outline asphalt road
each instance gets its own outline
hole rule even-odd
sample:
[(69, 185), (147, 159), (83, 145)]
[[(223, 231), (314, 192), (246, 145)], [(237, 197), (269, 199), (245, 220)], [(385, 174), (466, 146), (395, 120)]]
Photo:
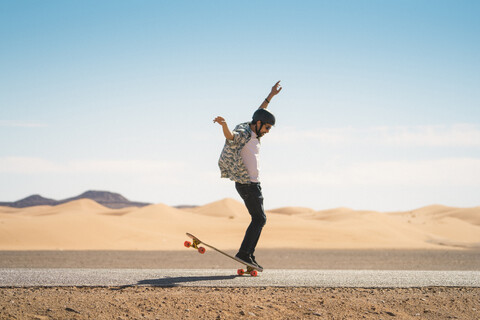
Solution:
[[(320, 249), (316, 250), (294, 249), (257, 249), (256, 255), (259, 262), (267, 269), (349, 270), (397, 270), (480, 271), (480, 250), (416, 250), (382, 249), (359, 250), (343, 249)], [(203, 255), (199, 254), (194, 250), (188, 249), (184, 248), (178, 251), (61, 251), (57, 250), (47, 251), (0, 251), (0, 268), (77, 268), (106, 269), (224, 269), (237, 268), (238, 264), (234, 261), (219, 254), (213, 250), (209, 250)], [(234, 255), (237, 251), (225, 250), (229, 253)]]
[(111, 286), (115, 287), (130, 286), (154, 286), (169, 287), (180, 286), (235, 287), (352, 287), (377, 288), (446, 286), (447, 287), (480, 287), (480, 271), (450, 271), (386, 270), (266, 270), (256, 277), (246, 276), (237, 276), (235, 270), (229, 269), (86, 269), (61, 268), (49, 269), (9, 268), (0, 270), (0, 287), (72, 286)]

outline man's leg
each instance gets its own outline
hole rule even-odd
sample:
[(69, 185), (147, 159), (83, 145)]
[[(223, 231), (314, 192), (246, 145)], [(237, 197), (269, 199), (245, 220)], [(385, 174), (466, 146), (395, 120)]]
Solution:
[(263, 228), (266, 223), (266, 216), (264, 212), (263, 201), (263, 196), (261, 191), (261, 187), (259, 183), (243, 184), (236, 183), (236, 188), (241, 197), (242, 197), (252, 219), (250, 224), (246, 231), (244, 238), (239, 251), (239, 254), (252, 256), (254, 252)]

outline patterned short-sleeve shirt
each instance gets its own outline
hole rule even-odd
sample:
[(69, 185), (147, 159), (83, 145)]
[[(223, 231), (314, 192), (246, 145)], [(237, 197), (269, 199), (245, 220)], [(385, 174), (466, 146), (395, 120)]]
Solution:
[(233, 140), (226, 140), (225, 144), (219, 159), (218, 164), (220, 168), (222, 178), (227, 178), (236, 182), (244, 184), (250, 183), (250, 177), (242, 158), (240, 152), (251, 138), (252, 130), (251, 132), (250, 123), (247, 122), (237, 125), (233, 131)]

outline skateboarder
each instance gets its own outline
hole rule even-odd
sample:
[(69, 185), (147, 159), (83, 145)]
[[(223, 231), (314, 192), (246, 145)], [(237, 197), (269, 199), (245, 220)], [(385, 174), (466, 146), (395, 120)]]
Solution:
[(275, 117), (267, 108), (273, 97), (279, 93), (282, 89), (279, 80), (272, 88), (267, 98), (263, 101), (258, 109), (253, 114), (252, 121), (239, 124), (235, 128), (232, 133), (223, 117), (218, 116), (213, 121), (221, 125), (226, 141), (218, 162), (221, 172), (221, 177), (235, 181), (235, 186), (237, 191), (244, 201), (252, 220), (246, 231), (242, 244), (236, 256), (236, 258), (262, 268), (255, 260), (254, 252), (262, 230), (266, 222), (266, 217), (263, 206), (263, 198), (259, 178), (259, 162), (260, 138), (270, 131), (271, 127), (275, 125)]

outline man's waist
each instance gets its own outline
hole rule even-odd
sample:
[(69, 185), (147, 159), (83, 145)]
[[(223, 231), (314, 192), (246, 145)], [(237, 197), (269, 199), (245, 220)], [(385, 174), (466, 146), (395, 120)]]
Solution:
[(243, 185), (260, 185), (260, 182), (255, 182), (243, 183), (235, 182), (236, 184)]

